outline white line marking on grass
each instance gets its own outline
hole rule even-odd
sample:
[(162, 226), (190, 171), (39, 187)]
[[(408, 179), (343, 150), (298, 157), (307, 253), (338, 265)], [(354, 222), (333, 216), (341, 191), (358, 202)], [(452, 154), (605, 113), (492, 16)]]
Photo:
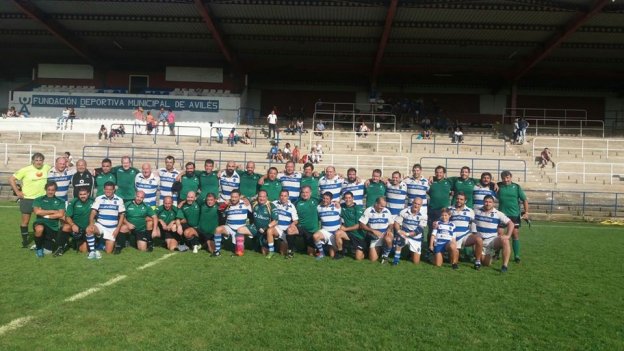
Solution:
[(90, 288), (77, 294), (65, 299), (65, 302), (71, 302), (79, 300), (101, 290), (103, 288), (114, 284), (128, 277), (125, 275), (121, 275), (115, 277), (104, 283), (100, 284), (99, 283), (96, 287)]
[(143, 270), (147, 268), (151, 267), (172, 256), (176, 254), (174, 253), (169, 253), (155, 260), (137, 268), (137, 270)]
[(16, 319), (12, 321), (7, 324), (0, 327), (0, 336), (6, 333), (17, 329), (24, 326), (25, 325), (35, 317), (29, 316), (25, 317), (23, 317)]

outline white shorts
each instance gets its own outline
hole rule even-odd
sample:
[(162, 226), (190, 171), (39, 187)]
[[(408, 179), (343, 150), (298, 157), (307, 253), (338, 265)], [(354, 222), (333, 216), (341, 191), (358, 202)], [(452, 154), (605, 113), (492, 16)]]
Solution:
[(461, 239), (458, 234), (458, 236), (456, 239), (457, 248), (458, 250), (463, 248), (464, 243), (471, 234), (472, 233), (466, 233), (465, 235), (461, 236)]
[[(369, 247), (370, 248), (382, 247), (384, 244), (384, 240), (386, 233), (379, 238), (377, 239), (371, 239)], [(371, 233), (371, 238), (373, 237)]]
[(497, 236), (492, 237), (487, 239), (483, 239), (483, 247), (482, 254), (488, 256), (492, 256), (494, 255), (496, 250), (495, 251), (494, 245), (495, 247), (495, 241), (497, 237)]
[(323, 234), (323, 244), (326, 245), (331, 245), (332, 247), (336, 247), (335, 234), (323, 229), (319, 230), (319, 232)]
[(97, 226), (98, 231), (102, 237), (106, 240), (113, 241), (115, 241), (115, 237), (113, 235), (114, 229), (109, 228), (105, 227), (99, 223), (95, 223), (96, 228)]
[(414, 253), (421, 254), (421, 247), (422, 241), (422, 237), (421, 235), (420, 240), (416, 240), (416, 239), (412, 237), (408, 237), (407, 242), (408, 243), (410, 252)]
[(286, 229), (282, 229), (278, 226), (274, 227), (277, 231), (279, 235), (278, 234), (278, 238), (284, 241), (286, 241), (287, 231)]

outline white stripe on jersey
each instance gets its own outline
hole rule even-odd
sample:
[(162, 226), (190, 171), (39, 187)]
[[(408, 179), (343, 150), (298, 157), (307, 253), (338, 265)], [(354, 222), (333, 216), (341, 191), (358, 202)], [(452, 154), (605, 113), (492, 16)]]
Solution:
[(473, 210), (465, 206), (463, 208), (459, 209), (455, 207), (450, 207), (449, 209), (451, 212), (450, 221), (456, 226), (456, 230), (459, 236), (462, 236), (469, 233), (471, 230), (471, 224), (474, 220), (475, 214)]
[(423, 200), (422, 206), (425, 207), (427, 206), (427, 193), (430, 187), (428, 180), (422, 176), (419, 180), (412, 177), (407, 177), (403, 181), (407, 186), (407, 192), (410, 204), (412, 203), (414, 198), (418, 197)]
[(98, 211), (96, 222), (100, 224), (106, 228), (112, 229), (116, 228), (119, 222), (119, 215), (125, 212), (125, 207), (122, 199), (115, 195), (111, 198), (107, 198), (104, 194), (100, 196), (96, 197), (92, 206), (91, 209)]
[(165, 168), (160, 168), (158, 171), (158, 175), (160, 179), (160, 196), (161, 204), (164, 199), (164, 197), (169, 196), (173, 196), (174, 204), (178, 197), (172, 193), (172, 186), (175, 181), (175, 178), (181, 173), (175, 169), (169, 171)]
[(225, 170), (220, 173), (219, 177), (220, 193), (220, 201), (229, 201), (231, 192), (236, 189), (240, 189), (240, 176), (235, 171), (232, 176), (228, 177)]
[(386, 187), (386, 197), (387, 207), (393, 215), (397, 215), (405, 208), (407, 196), (407, 186), (404, 182), (399, 182), (399, 184), (395, 185), (388, 183)]
[[(363, 182), (357, 182), (350, 183), (345, 179), (342, 184), (341, 191), (341, 196), (348, 191), (349, 191), (353, 194), (354, 202), (357, 205), (363, 206), (364, 202), (365, 186)], [(344, 203), (344, 201), (341, 202)]]
[(137, 191), (140, 190), (144, 192), (145, 194), (144, 202), (150, 207), (156, 206), (156, 193), (158, 189), (159, 182), (159, 178), (153, 174), (152, 174), (146, 179), (141, 172), (135, 178), (135, 187)]
[(473, 204), (474, 208), (479, 208), (483, 206), (484, 204), (483, 200), (485, 196), (490, 195), (494, 197), (495, 199), (496, 194), (492, 189), (491, 191), (489, 186), (484, 187), (480, 184), (476, 184), (473, 188)]
[(343, 179), (336, 175), (333, 179), (329, 179), (324, 176), (319, 180), (319, 188), (320, 196), (321, 198), (323, 193), (328, 192), (332, 193), (332, 201), (336, 201), (339, 200), (342, 186)]
[[(68, 199), (68, 192), (72, 177), (76, 173), (76, 169), (66, 169), (62, 172), (58, 172), (54, 167), (48, 173), (48, 181), (54, 181), (57, 185), (57, 191), (55, 192), (55, 196), (65, 201), (69, 200)], [(75, 193), (74, 197), (78, 196)]]
[(288, 175), (283, 172), (277, 174), (277, 179), (281, 182), (283, 190), (288, 190), (289, 194), (289, 201), (293, 202), (297, 201), (299, 197), (301, 184), (302, 174), (295, 171), (293, 174)]
[(289, 201), (285, 204), (280, 203), (278, 199), (272, 202), (273, 206), (273, 211), (278, 214), (278, 222), (277, 226), (282, 230), (286, 230), (291, 223), (298, 220), (298, 215), (295, 206)]
[(434, 229), (432, 233), (435, 237), (435, 244), (438, 245), (449, 241), (453, 239), (456, 235), (456, 228), (454, 224), (450, 222), (445, 223), (441, 221), (437, 221), (437, 229)]
[(500, 223), (507, 225), (510, 220), (506, 215), (494, 208), (488, 212), (483, 211), (483, 208), (478, 208), (475, 212), (475, 221), (476, 233), (482, 237), (482, 239), (489, 239), (493, 238), (497, 236), (497, 229)]
[(251, 208), (243, 203), (244, 202), (240, 202), (236, 205), (231, 205), (227, 208), (225, 212), (226, 220), (227, 225), (234, 230), (238, 230), (241, 227), (245, 226), (249, 213), (253, 211)]
[(331, 233), (335, 233), (339, 229), (341, 224), (340, 209), (335, 208), (337, 207), (333, 203), (328, 206), (318, 205), (317, 208), (318, 214), (321, 224), (321, 229), (327, 230)]
[(413, 215), (412, 211), (411, 206), (402, 210), (399, 215), (394, 218), (395, 222), (399, 224), (402, 230), (408, 232), (415, 232), (416, 228), (419, 227), (421, 231), (421, 233), (413, 236), (413, 238), (418, 239), (422, 239), (422, 233), (427, 225), (427, 214), (424, 215), (419, 212)]
[(384, 208), (379, 212), (375, 211), (374, 205), (365, 210), (362, 216), (359, 220), (359, 222), (369, 226), (372, 229), (384, 232), (394, 223), (394, 217), (390, 211), (386, 208)]

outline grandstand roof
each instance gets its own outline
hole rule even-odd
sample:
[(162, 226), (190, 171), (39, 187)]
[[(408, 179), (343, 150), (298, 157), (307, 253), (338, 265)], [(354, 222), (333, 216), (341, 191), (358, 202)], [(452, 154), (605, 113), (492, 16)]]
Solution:
[(462, 83), (486, 82), (495, 89), (506, 81), (518, 79), (538, 85), (569, 84), (581, 78), (585, 83), (623, 90), (624, 64), (624, 1), (545, 0), (463, 1), (441, 0), (316, 1), (306, 0), (112, 0), (105, 1), (41, 0), (8, 0), (0, 2), (0, 32), (2, 71), (7, 77), (16, 66), (28, 67), (41, 62), (87, 62), (104, 67), (161, 67), (166, 64), (200, 66), (225, 65), (228, 70), (246, 73), (268, 80), (286, 80), (296, 76), (303, 79), (337, 82), (349, 79), (356, 82), (433, 83), (443, 81)]

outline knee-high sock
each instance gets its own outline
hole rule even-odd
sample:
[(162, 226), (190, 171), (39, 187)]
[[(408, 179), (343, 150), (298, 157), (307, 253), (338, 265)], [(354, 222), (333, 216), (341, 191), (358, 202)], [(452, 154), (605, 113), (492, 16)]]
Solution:
[(318, 251), (318, 257), (322, 257), (326, 256), (324, 254), (323, 242), (321, 241), (315, 241), (315, 246)]
[(116, 238), (115, 245), (115, 247), (121, 249), (125, 248), (127, 240), (127, 234), (125, 233), (119, 233)]
[(35, 241), (36, 249), (38, 250), (43, 248), (44, 239), (43, 237), (39, 237), (35, 236), (34, 241)]
[(222, 236), (221, 234), (215, 234), (214, 238), (215, 246), (215, 252), (220, 252), (221, 248)]
[(62, 231), (59, 231), (56, 238), (57, 247), (60, 248), (64, 248), (67, 242), (70, 233)]
[(235, 238), (236, 242), (236, 252), (243, 252), (244, 250), (244, 242), (245, 236), (241, 234), (236, 234)]
[(514, 254), (514, 258), (520, 258), (520, 244), (519, 239), (512, 239), (512, 246)]
[(29, 234), (28, 230), (28, 226), (20, 226), (20, 232), (23, 241), (27, 241), (28, 239)]
[(95, 245), (96, 243), (95, 236), (91, 235), (87, 235), (86, 238), (88, 249), (89, 252), (95, 251)]
[(293, 250), (295, 246), (295, 236), (293, 235), (286, 235), (286, 239), (289, 251), (293, 251)]

